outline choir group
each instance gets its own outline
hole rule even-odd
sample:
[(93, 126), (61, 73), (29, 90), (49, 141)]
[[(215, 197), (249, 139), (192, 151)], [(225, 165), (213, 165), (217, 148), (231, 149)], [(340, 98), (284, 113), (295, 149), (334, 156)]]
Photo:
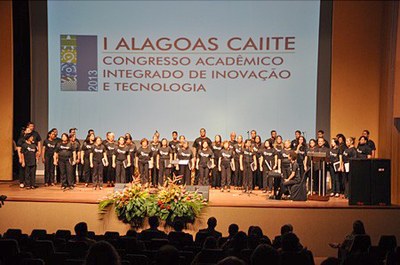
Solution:
[(321, 161), (313, 161), (311, 153), (326, 153), (325, 160), (331, 181), (331, 196), (348, 195), (349, 161), (354, 158), (366, 159), (375, 157), (375, 144), (369, 137), (369, 131), (364, 129), (356, 147), (354, 137), (346, 137), (342, 134), (338, 134), (329, 141), (324, 138), (324, 131), (318, 131), (316, 139), (306, 140), (300, 131), (296, 131), (294, 140), (284, 140), (275, 130), (271, 131), (270, 138), (263, 142), (255, 130), (251, 131), (250, 139), (244, 140), (242, 136), (232, 132), (229, 140), (223, 140), (220, 135), (216, 135), (213, 141), (206, 136), (206, 129), (200, 129), (200, 136), (196, 138), (191, 147), (184, 136), (174, 131), (170, 142), (165, 138), (160, 139), (159, 132), (155, 132), (151, 140), (143, 138), (137, 147), (129, 132), (115, 140), (113, 132), (107, 132), (105, 139), (95, 135), (94, 130), (89, 130), (86, 139), (80, 143), (76, 136), (76, 128), (71, 128), (68, 133), (63, 133), (59, 139), (57, 129), (50, 130), (43, 142), (33, 125), (31, 121), (23, 130), (17, 143), (20, 188), (32, 189), (37, 187), (35, 183), (37, 162), (41, 159), (44, 164), (44, 174), (45, 186), (53, 186), (57, 183), (61, 183), (61, 189), (73, 189), (77, 180), (86, 186), (93, 185), (93, 189), (102, 189), (104, 182), (109, 187), (117, 183), (126, 183), (135, 180), (156, 188), (164, 183), (168, 177), (179, 176), (181, 183), (187, 185), (209, 185), (213, 188), (228, 192), (232, 189), (241, 189), (245, 192), (251, 193), (253, 189), (259, 189), (277, 199), (284, 197), (295, 197), (300, 183), (305, 183), (304, 188), (310, 193), (318, 190), (319, 181), (317, 171), (321, 169)]

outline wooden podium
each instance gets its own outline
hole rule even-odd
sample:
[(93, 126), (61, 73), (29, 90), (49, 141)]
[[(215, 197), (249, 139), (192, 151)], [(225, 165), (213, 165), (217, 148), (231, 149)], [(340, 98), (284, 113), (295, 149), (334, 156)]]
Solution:
[[(329, 201), (329, 196), (326, 195), (326, 168), (327, 156), (325, 152), (311, 152), (307, 154), (311, 159), (311, 175), (310, 179), (311, 183), (311, 193), (308, 197), (308, 200), (323, 201)], [(320, 163), (318, 170), (318, 177), (319, 181), (318, 190), (316, 194), (312, 194), (314, 193), (313, 187), (314, 176), (314, 163)]]

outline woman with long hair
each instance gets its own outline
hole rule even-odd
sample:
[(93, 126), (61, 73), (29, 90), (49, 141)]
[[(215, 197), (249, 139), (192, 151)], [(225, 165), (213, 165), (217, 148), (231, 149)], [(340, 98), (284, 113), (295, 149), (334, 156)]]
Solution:
[(194, 169), (194, 164), (193, 153), (191, 149), (190, 150), (189, 145), (187, 141), (182, 141), (182, 146), (176, 149), (177, 151), (175, 154), (175, 159), (179, 160), (179, 164), (175, 166), (178, 173), (178, 174), (182, 176), (182, 184), (185, 185), (191, 185), (191, 169)]
[(111, 132), (107, 132), (106, 137), (106, 139), (103, 143), (106, 149), (107, 159), (109, 163), (108, 162), (108, 166), (105, 167), (104, 173), (105, 179), (107, 183), (107, 187), (112, 187), (114, 186), (115, 178), (115, 169), (112, 165), (112, 157), (116, 148), (116, 144), (114, 139), (115, 135)]
[(92, 171), (90, 167), (90, 163), (89, 158), (92, 146), (93, 146), (95, 137), (94, 134), (88, 134), (81, 148), (81, 153), (80, 157), (81, 159), (81, 163), (83, 166), (83, 176), (85, 184), (85, 187), (88, 187), (89, 183), (90, 181), (91, 183), (92, 175)]
[(135, 166), (138, 168), (139, 172), (140, 179), (142, 184), (146, 184), (150, 181), (149, 170), (149, 163), (153, 163), (153, 156), (152, 151), (149, 145), (149, 141), (145, 138), (143, 138), (140, 142), (140, 146), (137, 150), (135, 160)]
[(61, 177), (61, 181), (62, 189), (64, 190), (67, 188), (73, 189), (73, 166), (76, 160), (76, 152), (70, 142), (67, 134), (63, 133), (61, 136), (61, 140), (56, 146), (54, 157), (54, 163), (56, 166), (59, 165)]
[(199, 185), (209, 185), (209, 175), (210, 169), (214, 168), (214, 154), (209, 146), (207, 141), (203, 141), (201, 145), (201, 149), (197, 151), (196, 168), (199, 172)]
[(346, 141), (347, 149), (343, 152), (342, 157), (343, 159), (340, 167), (340, 171), (344, 173), (344, 183), (345, 189), (344, 194), (347, 199), (349, 196), (349, 181), (351, 176), (350, 175), (350, 159), (357, 158), (357, 151), (354, 145), (355, 141), (355, 137), (350, 137), (346, 139)]
[[(310, 138), (309, 143), (306, 153), (304, 165), (305, 165), (305, 170), (307, 175), (308, 183), (308, 190), (310, 193), (312, 189), (314, 193), (315, 191), (315, 183), (313, 180), (313, 186), (310, 185), (312, 185), (311, 174), (311, 166), (312, 160), (310, 155), (315, 152), (317, 151), (317, 143), (315, 139), (311, 139)], [(315, 170), (315, 162), (313, 165), (313, 173), (314, 179), (318, 176), (318, 172), (316, 171)]]
[(241, 168), (240, 167), (240, 155), (242, 155), (244, 147), (243, 137), (244, 136), (240, 135), (237, 138), (237, 143), (233, 145), (235, 169), (233, 181), (233, 185), (234, 185), (236, 189), (240, 189), (242, 186), (242, 181), (243, 177)]
[(269, 172), (276, 169), (278, 166), (278, 156), (276, 151), (271, 145), (269, 140), (265, 140), (263, 148), (260, 149), (260, 153), (261, 155), (259, 159), (260, 171), (261, 173), (262, 171), (263, 179), (263, 192), (265, 193), (268, 191), (270, 194), (273, 188), (274, 179), (272, 177), (268, 177)]
[[(256, 135), (254, 139), (253, 147), (253, 151), (256, 156), (257, 169), (258, 168), (260, 168), (259, 162), (260, 156), (261, 158), (260, 149), (262, 148), (262, 144), (261, 137), (258, 135)], [(263, 186), (262, 176), (262, 172), (258, 170), (257, 170), (253, 172), (253, 190), (256, 186), (257, 187), (261, 190)]]
[[(221, 152), (221, 155), (218, 161), (218, 168), (221, 173), (221, 192), (223, 192), (225, 188), (229, 193), (230, 191), (231, 181), (232, 169), (234, 172), (234, 164), (233, 151), (229, 149), (229, 141), (224, 141), (223, 146), (223, 148)], [(233, 165), (233, 168), (230, 166)]]
[(131, 164), (130, 166), (126, 168), (126, 174), (127, 182), (131, 182), (133, 180), (133, 176), (135, 171), (135, 166), (133, 162), (134, 160), (135, 154), (137, 150), (135, 143), (133, 141), (132, 137), (130, 133), (126, 133), (125, 136), (126, 146), (127, 146), (129, 150), (129, 154), (131, 162)]
[(248, 139), (245, 142), (245, 146), (242, 154), (240, 157), (240, 168), (243, 172), (243, 192), (246, 192), (251, 193), (252, 191), (253, 183), (253, 171), (257, 170), (256, 156), (251, 145), (251, 141), (252, 140)]
[(104, 166), (108, 166), (108, 162), (106, 149), (104, 145), (102, 144), (102, 140), (100, 137), (96, 137), (93, 145), (91, 151), (89, 158), (90, 160), (90, 166), (93, 170), (93, 182), (94, 186), (93, 188), (95, 191), (98, 186), (101, 191), (103, 184), (103, 172)]
[[(214, 160), (217, 164), (221, 156), (221, 152), (223, 147), (222, 144), (222, 139), (221, 135), (216, 135), (213, 143), (212, 144), (212, 150), (214, 154)], [(212, 170), (212, 188), (220, 188), (221, 186), (221, 172), (219, 171), (217, 166), (215, 166)]]
[(297, 156), (297, 162), (300, 169), (300, 175), (302, 178), (305, 172), (305, 165), (304, 165), (307, 148), (307, 144), (306, 140), (304, 136), (299, 136), (298, 141), (295, 152), (296, 152)]
[(330, 154), (328, 163), (330, 175), (331, 175), (332, 183), (332, 191), (330, 195), (331, 196), (339, 197), (341, 184), (340, 181), (339, 174), (339, 170), (335, 168), (335, 164), (342, 161), (342, 154), (341, 154), (339, 149), (338, 142), (335, 138), (331, 138), (331, 146), (329, 154)]
[(150, 172), (151, 170), (151, 183), (153, 187), (156, 187), (158, 182), (159, 173), (157, 167), (153, 164), (156, 162), (158, 151), (161, 145), (159, 139), (159, 135), (157, 131), (155, 132), (153, 136), (153, 140), (151, 141), (150, 146), (152, 156), (151, 165)]
[(129, 148), (126, 146), (125, 137), (121, 136), (118, 139), (118, 143), (114, 151), (114, 153), (112, 159), (112, 165), (116, 172), (116, 183), (126, 183), (126, 171), (125, 169), (131, 165), (131, 162), (129, 154)]
[(173, 159), (173, 153), (171, 148), (168, 144), (168, 140), (164, 137), (161, 141), (161, 145), (158, 151), (156, 158), (157, 158), (156, 163), (157, 168), (159, 172), (158, 183), (158, 185), (163, 186), (164, 182), (167, 178), (171, 177), (171, 167), (172, 167), (171, 163)]
[(46, 138), (43, 143), (42, 160), (45, 166), (44, 177), (45, 186), (50, 186), (48, 185), (54, 186), (55, 174), (54, 157), (54, 153), (57, 143), (54, 132), (50, 130), (47, 134), (47, 138)]

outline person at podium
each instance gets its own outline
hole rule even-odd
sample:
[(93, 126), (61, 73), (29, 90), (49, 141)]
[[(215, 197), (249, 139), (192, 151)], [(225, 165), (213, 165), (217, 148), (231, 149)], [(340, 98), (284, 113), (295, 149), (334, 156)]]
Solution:
[(356, 151), (357, 149), (357, 158), (364, 159), (368, 159), (372, 158), (372, 151), (371, 147), (367, 144), (368, 140), (367, 137), (363, 136), (362, 135), (359, 139), (359, 141)]

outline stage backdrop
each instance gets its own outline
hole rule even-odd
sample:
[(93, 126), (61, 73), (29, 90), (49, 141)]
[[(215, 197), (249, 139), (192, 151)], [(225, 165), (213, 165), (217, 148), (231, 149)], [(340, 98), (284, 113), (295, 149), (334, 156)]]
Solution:
[(92, 127), (97, 134), (104, 135), (106, 131), (112, 130), (118, 135), (131, 131), (135, 139), (151, 135), (157, 128), (163, 136), (169, 136), (171, 131), (177, 130), (191, 139), (197, 138), (199, 127), (205, 127), (210, 135), (221, 134), (225, 138), (233, 130), (246, 135), (247, 130), (256, 129), (265, 132), (275, 128), (286, 138), (292, 138), (294, 130), (299, 129), (309, 137), (315, 134), (319, 19), (320, 1), (187, 1), (134, 1), (130, 2), (102, 1), (48, 1), (49, 128), (55, 127), (63, 132), (74, 126), (81, 129), (79, 136), (84, 138), (84, 131)]

